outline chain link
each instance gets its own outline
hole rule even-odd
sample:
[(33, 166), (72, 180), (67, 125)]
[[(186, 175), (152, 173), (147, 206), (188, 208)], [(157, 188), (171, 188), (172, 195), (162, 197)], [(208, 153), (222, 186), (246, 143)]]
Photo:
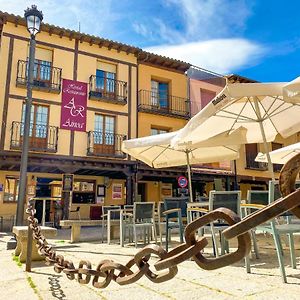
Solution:
[[(110, 260), (101, 260), (95, 269), (92, 269), (92, 264), (86, 260), (81, 260), (77, 269), (71, 260), (64, 259), (64, 256), (56, 254), (56, 251), (49, 246), (45, 238), (42, 234), (35, 215), (34, 203), (30, 201), (27, 209), (29, 225), (33, 231), (33, 237), (36, 241), (36, 245), (40, 254), (46, 257), (46, 265), (54, 265), (54, 271), (58, 273), (64, 272), (69, 280), (77, 279), (80, 284), (88, 284), (92, 279), (92, 285), (96, 288), (106, 288), (112, 280), (121, 285), (125, 285), (133, 283), (145, 276), (154, 283), (164, 282), (175, 277), (178, 271), (177, 265), (186, 260), (193, 259), (197, 265), (206, 270), (210, 270), (224, 267), (239, 261), (243, 258), (248, 255), (251, 249), (251, 242), (249, 230), (287, 211), (291, 210), (296, 216), (300, 218), (300, 190), (294, 190), (296, 177), (300, 169), (300, 153), (284, 165), (280, 174), (280, 187), (283, 197), (277, 200), (256, 212), (241, 220), (237, 214), (230, 210), (225, 208), (219, 208), (204, 215), (188, 224), (185, 230), (185, 242), (168, 252), (158, 245), (148, 245), (136, 253), (135, 256), (124, 265)], [(233, 238), (237, 238), (238, 246), (236, 251), (211, 259), (205, 258), (202, 254), (203, 249), (207, 246), (208, 242), (205, 237), (197, 237), (196, 232), (205, 225), (209, 225), (212, 221), (223, 219), (228, 224), (228, 228), (223, 231), (224, 237), (228, 240)], [(158, 256), (158, 261), (153, 264), (155, 271), (151, 270), (150, 265), (150, 257), (153, 255)]]

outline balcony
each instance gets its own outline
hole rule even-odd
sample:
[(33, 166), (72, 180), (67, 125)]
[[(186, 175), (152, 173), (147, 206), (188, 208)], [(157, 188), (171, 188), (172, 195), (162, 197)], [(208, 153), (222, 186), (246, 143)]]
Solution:
[(93, 131), (89, 131), (88, 134), (88, 144), (87, 155), (100, 156), (104, 157), (125, 158), (126, 154), (122, 152), (121, 148), (122, 142), (122, 141), (126, 139), (126, 135), (116, 134), (112, 133), (108, 133)]
[(190, 117), (190, 102), (188, 99), (174, 96), (170, 95), (164, 98), (158, 93), (150, 91), (144, 90), (140, 90), (139, 93), (138, 106), (138, 110), (142, 112), (146, 112), (156, 114), (171, 116), (187, 119)]
[(89, 81), (89, 99), (98, 100), (109, 103), (124, 105), (127, 104), (127, 83), (123, 81), (91, 75)]
[[(34, 124), (30, 123), (29, 149), (30, 151), (45, 152), (57, 153), (58, 135), (58, 127), (45, 125)], [(10, 144), (10, 148), (16, 150), (21, 150), (22, 148), (23, 141), (24, 123), (15, 121), (12, 123)]]
[[(55, 93), (60, 93), (61, 89), (61, 78), (62, 68), (52, 67), (49, 62), (49, 65), (45, 63), (39, 62), (35, 62), (34, 65), (33, 89), (45, 91)], [(17, 74), (16, 85), (20, 87), (27, 87), (28, 77), (28, 61), (19, 60), (17, 67)]]

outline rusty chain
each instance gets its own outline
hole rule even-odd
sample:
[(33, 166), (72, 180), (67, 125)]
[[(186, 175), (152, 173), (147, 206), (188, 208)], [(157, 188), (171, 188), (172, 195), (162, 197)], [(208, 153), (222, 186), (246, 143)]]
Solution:
[[(70, 260), (65, 259), (64, 256), (56, 254), (56, 251), (49, 246), (45, 238), (42, 234), (36, 218), (34, 218), (35, 212), (34, 205), (30, 202), (26, 211), (29, 215), (28, 220), (33, 232), (33, 237), (36, 241), (36, 245), (40, 254), (45, 256), (46, 264), (53, 265), (56, 273), (65, 273), (68, 279), (73, 280), (77, 277), (78, 282), (82, 284), (88, 284), (92, 279), (92, 285), (97, 288), (106, 288), (112, 280), (120, 285), (124, 285), (133, 283), (145, 276), (154, 283), (160, 283), (171, 279), (178, 273), (177, 265), (186, 260), (193, 259), (197, 265), (206, 270), (211, 270), (227, 266), (239, 261), (243, 258), (248, 255), (251, 249), (251, 243), (249, 230), (265, 222), (290, 210), (300, 219), (300, 189), (295, 191), (295, 183), (297, 175), (300, 169), (300, 153), (288, 162), (284, 166), (281, 171), (279, 180), (280, 188), (283, 197), (241, 220), (237, 214), (226, 208), (219, 208), (204, 215), (188, 224), (185, 229), (185, 242), (168, 252), (158, 245), (148, 245), (136, 253), (133, 258), (124, 265), (110, 260), (103, 260), (98, 263), (96, 269), (92, 269), (92, 265), (89, 261), (85, 260), (80, 261), (76, 269), (74, 263)], [(225, 254), (216, 258), (207, 258), (202, 255), (202, 250), (207, 246), (208, 242), (205, 237), (196, 237), (196, 232), (202, 227), (220, 219), (228, 223), (229, 227), (223, 231), (224, 237), (228, 240), (233, 238), (237, 238), (238, 246), (235, 252)], [(159, 258), (154, 265), (155, 271), (150, 269), (150, 258), (152, 254)]]

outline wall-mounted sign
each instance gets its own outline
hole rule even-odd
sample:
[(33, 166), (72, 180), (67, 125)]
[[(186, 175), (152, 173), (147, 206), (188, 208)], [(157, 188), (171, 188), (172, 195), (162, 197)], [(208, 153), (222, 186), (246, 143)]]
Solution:
[(179, 187), (184, 188), (188, 185), (188, 181), (186, 177), (182, 176), (181, 175), (178, 179), (178, 183)]
[(75, 131), (86, 131), (86, 120), (87, 98), (87, 83), (76, 81), (71, 80), (63, 79), (62, 90), (61, 118), (60, 128)]
[(65, 192), (71, 192), (73, 189), (73, 181), (74, 175), (72, 174), (63, 174), (62, 177), (62, 191)]
[(123, 189), (122, 188), (122, 184), (120, 183), (121, 184), (117, 183), (114, 183), (112, 186), (112, 199), (115, 200), (121, 200), (122, 198), (122, 193)]

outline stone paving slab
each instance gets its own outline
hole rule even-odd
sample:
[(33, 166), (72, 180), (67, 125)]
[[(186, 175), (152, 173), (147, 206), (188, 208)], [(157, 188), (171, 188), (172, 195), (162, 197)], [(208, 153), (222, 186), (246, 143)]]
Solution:
[[(196, 299), (299, 299), (300, 291), (300, 244), (297, 238), (296, 255), (298, 269), (294, 270), (289, 266), (289, 254), (285, 246), (286, 272), (288, 276), (288, 284), (283, 284), (279, 271), (275, 248), (271, 237), (260, 235), (258, 239), (260, 254), (260, 259), (251, 258), (252, 274), (246, 273), (243, 261), (231, 266), (211, 271), (202, 270), (192, 261), (187, 261), (179, 265), (176, 277), (168, 282), (157, 284), (153, 283), (144, 277), (136, 283), (129, 286), (120, 286), (113, 282), (105, 289), (96, 289), (91, 284), (81, 285), (75, 280), (71, 281), (63, 274), (54, 273), (53, 267), (47, 266), (42, 262), (33, 262), (33, 272), (27, 274), (24, 270), (26, 265), (19, 266), (12, 259), (12, 250), (6, 250), (6, 242), (10, 236), (0, 234), (0, 299), (115, 299), (122, 300), (181, 299), (185, 300)], [(117, 262), (126, 263), (138, 250), (131, 246), (121, 247), (117, 244), (107, 245), (98, 241), (69, 244), (67, 231), (60, 231), (56, 239), (48, 240), (57, 248), (57, 252), (72, 260), (76, 267), (81, 259), (86, 259), (92, 262), (93, 268), (103, 259), (111, 259)], [(93, 235), (98, 236), (99, 230), (88, 229), (82, 233), (93, 240)], [(206, 253), (213, 249), (205, 249)], [(154, 258), (149, 262), (155, 262)]]

